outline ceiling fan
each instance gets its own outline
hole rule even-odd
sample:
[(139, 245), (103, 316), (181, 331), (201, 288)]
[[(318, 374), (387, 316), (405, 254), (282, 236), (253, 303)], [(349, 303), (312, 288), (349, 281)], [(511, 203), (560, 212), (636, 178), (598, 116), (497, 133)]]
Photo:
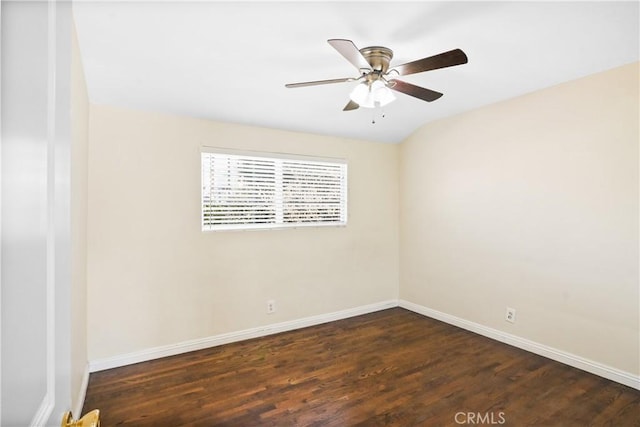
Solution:
[(362, 82), (350, 93), (350, 100), (343, 109), (343, 111), (355, 110), (360, 107), (371, 108), (385, 105), (396, 99), (391, 90), (403, 93), (428, 102), (432, 102), (441, 97), (442, 93), (438, 92), (396, 79), (395, 77), (413, 74), (467, 63), (468, 59), (465, 53), (460, 49), (456, 49), (439, 54), (389, 68), (390, 62), (393, 56), (393, 51), (387, 47), (375, 46), (358, 49), (351, 40), (341, 39), (331, 39), (327, 42), (333, 47), (345, 58), (359, 70), (359, 77), (353, 77), (285, 84), (286, 88), (294, 88), (357, 81)]

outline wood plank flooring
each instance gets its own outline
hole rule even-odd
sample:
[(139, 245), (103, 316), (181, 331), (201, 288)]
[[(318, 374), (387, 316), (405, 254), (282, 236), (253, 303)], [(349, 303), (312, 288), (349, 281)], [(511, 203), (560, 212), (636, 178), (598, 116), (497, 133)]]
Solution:
[(400, 308), (395, 308), (326, 324), (91, 374), (83, 413), (94, 408), (101, 409), (102, 427), (121, 425), (165, 427), (190, 426), (457, 426), (461, 425), (554, 426), (640, 426), (640, 391), (619, 384)]

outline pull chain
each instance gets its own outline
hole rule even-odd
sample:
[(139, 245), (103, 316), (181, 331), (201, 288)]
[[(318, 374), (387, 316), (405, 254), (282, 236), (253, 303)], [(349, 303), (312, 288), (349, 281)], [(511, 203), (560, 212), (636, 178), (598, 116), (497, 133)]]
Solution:
[(377, 106), (373, 109), (372, 110), (372, 119), (371, 123), (374, 124), (376, 124), (376, 113), (380, 108), (380, 116), (381, 118), (385, 118), (387, 116), (382, 107), (378, 106)]

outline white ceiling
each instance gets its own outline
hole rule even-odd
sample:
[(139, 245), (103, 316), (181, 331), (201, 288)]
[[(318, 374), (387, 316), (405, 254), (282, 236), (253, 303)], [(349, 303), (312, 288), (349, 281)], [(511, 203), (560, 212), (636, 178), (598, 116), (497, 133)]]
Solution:
[[(639, 60), (639, 2), (582, 2), (255, 2), (173, 1), (115, 2), (75, 1), (74, 12), (91, 103), (155, 111), (280, 129), (397, 143), (425, 123)], [(285, 88), (284, 83), (358, 76), (357, 70), (326, 42), (331, 38), (351, 39), (359, 48), (378, 44), (394, 50), (393, 66), (460, 47), (470, 59), (468, 64), (407, 76), (401, 79), (444, 93), (444, 97), (429, 103), (398, 93), (396, 101), (384, 108), (386, 116), (372, 124), (373, 110), (342, 111), (356, 82), (290, 89)]]

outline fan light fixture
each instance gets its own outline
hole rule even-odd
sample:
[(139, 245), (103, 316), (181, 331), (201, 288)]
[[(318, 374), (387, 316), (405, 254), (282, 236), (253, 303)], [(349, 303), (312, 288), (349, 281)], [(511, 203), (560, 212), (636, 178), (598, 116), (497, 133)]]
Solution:
[(361, 107), (368, 108), (374, 108), (377, 106), (385, 106), (396, 99), (391, 90), (380, 80), (376, 80), (372, 82), (365, 81), (357, 85), (351, 93), (350, 95), (350, 99)]

